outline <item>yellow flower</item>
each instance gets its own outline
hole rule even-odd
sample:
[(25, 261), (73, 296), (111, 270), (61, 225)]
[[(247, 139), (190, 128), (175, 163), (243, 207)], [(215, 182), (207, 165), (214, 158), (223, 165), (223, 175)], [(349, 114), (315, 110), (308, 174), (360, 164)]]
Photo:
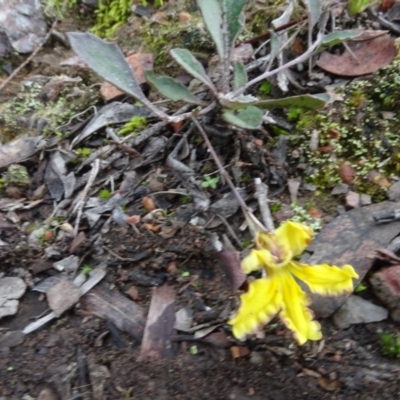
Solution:
[(241, 305), (236, 315), (229, 322), (232, 327), (234, 336), (239, 339), (245, 338), (247, 334), (255, 332), (261, 326), (266, 324), (278, 313), (281, 318), (288, 328), (293, 331), (295, 339), (302, 345), (308, 340), (318, 340), (322, 338), (320, 324), (313, 319), (313, 314), (307, 307), (310, 303), (308, 296), (301, 288), (294, 278), (297, 278), (307, 284), (311, 292), (329, 296), (337, 296), (353, 291), (353, 279), (359, 277), (351, 265), (345, 265), (341, 268), (325, 264), (310, 266), (292, 259), (300, 255), (311, 241), (313, 233), (312, 229), (303, 224), (287, 221), (280, 226), (274, 233), (258, 232), (255, 239), (256, 247), (242, 262), (242, 268), (246, 274), (264, 268), (267, 276), (250, 282), (248, 291), (241, 295)]

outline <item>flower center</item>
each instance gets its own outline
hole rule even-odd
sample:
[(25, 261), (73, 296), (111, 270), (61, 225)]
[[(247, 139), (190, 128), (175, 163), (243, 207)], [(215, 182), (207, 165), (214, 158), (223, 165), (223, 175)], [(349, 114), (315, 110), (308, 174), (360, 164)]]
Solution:
[(259, 249), (267, 250), (270, 254), (272, 259), (268, 263), (269, 268), (282, 268), (286, 266), (291, 260), (293, 256), (291, 252), (292, 251), (288, 251), (276, 241), (274, 235), (264, 233), (264, 234), (260, 235), (256, 237), (256, 244)]

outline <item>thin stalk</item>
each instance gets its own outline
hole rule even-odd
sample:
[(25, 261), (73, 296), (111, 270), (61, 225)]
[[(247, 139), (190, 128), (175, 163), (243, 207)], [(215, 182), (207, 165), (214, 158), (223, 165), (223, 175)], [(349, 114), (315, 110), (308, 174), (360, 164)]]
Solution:
[(246, 215), (250, 213), (250, 211), (240, 194), (234, 185), (228, 173), (221, 162), (212, 145), (209, 139), (207, 134), (197, 119), (192, 116), (191, 119), (201, 134), (213, 159), (217, 166), (221, 174), (228, 184), (232, 192), (236, 198), (244, 214)]
[(271, 71), (268, 71), (255, 78), (240, 88), (232, 92), (231, 93), (232, 97), (236, 97), (242, 93), (247, 89), (257, 83), (269, 77), (277, 74), (287, 69), (308, 59), (319, 45), (323, 39), (323, 35), (320, 36), (307, 51), (298, 57), (291, 61)]

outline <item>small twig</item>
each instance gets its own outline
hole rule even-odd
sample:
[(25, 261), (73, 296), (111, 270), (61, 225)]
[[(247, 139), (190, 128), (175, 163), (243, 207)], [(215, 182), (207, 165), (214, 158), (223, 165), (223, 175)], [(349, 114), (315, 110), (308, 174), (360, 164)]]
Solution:
[[(307, 19), (307, 15), (297, 20), (291, 21), (272, 30), (276, 33), (286, 30), (302, 22)], [(239, 43), (237, 46), (247, 43), (249, 44), (253, 44), (260, 41), (268, 39), (270, 39), (271, 35), (271, 31), (267, 31), (267, 32), (252, 38)]]
[(320, 35), (317, 40), (313, 44), (313, 45), (308, 48), (308, 50), (298, 57), (279, 67), (271, 71), (266, 72), (253, 79), (243, 86), (232, 92), (229, 94), (233, 97), (237, 96), (244, 92), (247, 89), (257, 83), (264, 80), (269, 77), (277, 74), (291, 67), (303, 62), (309, 58), (319, 45), (322, 41), (323, 35)]
[(359, 64), (360, 62), (359, 58), (358, 58), (350, 48), (348, 44), (345, 42), (342, 43), (345, 48), (348, 52), (350, 54), (351, 58)]
[(197, 275), (193, 275), (188, 283), (187, 283), (178, 290), (178, 294), (180, 294), (190, 286), (194, 284), (193, 283), (200, 277)]
[(93, 167), (85, 187), (84, 188), (79, 199), (72, 212), (72, 215), (77, 212), (77, 217), (75, 222), (74, 233), (75, 238), (78, 233), (80, 221), (82, 216), (84, 206), (86, 202), (88, 193), (94, 182), (100, 169), (100, 160), (96, 159), (93, 163)]
[(0, 86), (0, 92), (23, 68), (32, 60), (47, 41), (52, 33), (53, 30), (58, 22), (58, 16), (54, 21), (48, 32), (43, 40), (41, 44), (39, 44), (29, 57), (17, 68), (11, 74)]
[(235, 233), (234, 230), (225, 218), (221, 215), (217, 213), (214, 213), (213, 217), (205, 224), (204, 229), (213, 221), (215, 217), (218, 217), (221, 221), (226, 227), (228, 231), (239, 247), (239, 248), (243, 249), (243, 246), (239, 239)]
[(137, 262), (137, 260), (131, 258), (127, 258), (119, 256), (119, 255), (110, 249), (106, 246), (103, 245), (103, 249), (107, 250), (106, 251), (117, 259), (121, 261), (128, 262)]
[(72, 121), (76, 118), (84, 114), (93, 108), (94, 112), (94, 115), (97, 115), (97, 110), (96, 106), (92, 105), (83, 111), (73, 115), (68, 121), (68, 122), (62, 125), (56, 127), (54, 130), (56, 132), (63, 128), (64, 127), (71, 125)]
[(275, 228), (273, 222), (271, 213), (268, 202), (268, 186), (263, 183), (260, 178), (255, 178), (254, 181), (256, 188), (256, 194), (263, 222), (268, 231), (273, 232)]

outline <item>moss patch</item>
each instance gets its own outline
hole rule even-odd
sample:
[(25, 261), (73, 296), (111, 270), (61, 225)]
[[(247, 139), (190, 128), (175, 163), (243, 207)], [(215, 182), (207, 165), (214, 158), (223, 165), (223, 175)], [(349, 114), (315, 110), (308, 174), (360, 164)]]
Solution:
[[(400, 137), (398, 133), (400, 128), (400, 120), (397, 109), (400, 99), (400, 58), (394, 61), (391, 65), (379, 71), (370, 79), (351, 83), (347, 86), (338, 90), (345, 100), (341, 102), (336, 102), (323, 111), (307, 111), (298, 115), (296, 126), (296, 136), (292, 137), (292, 143), (300, 149), (300, 162), (307, 164), (306, 180), (316, 185), (321, 189), (330, 188), (341, 181), (338, 171), (341, 164), (348, 160), (356, 171), (354, 183), (355, 189), (374, 196), (375, 200), (382, 199), (385, 191), (379, 183), (368, 178), (370, 171), (376, 171), (389, 179), (395, 175), (400, 175)], [(317, 135), (320, 140), (316, 150), (310, 150), (311, 135)]]
[(13, 139), (21, 134), (30, 134), (34, 135), (39, 128), (42, 133), (46, 134), (55, 133), (58, 126), (65, 124), (77, 114), (94, 104), (99, 100), (99, 95), (93, 90), (83, 85), (80, 88), (84, 94), (79, 96), (71, 96), (73, 89), (72, 85), (65, 85), (55, 101), (41, 101), (41, 93), (45, 82), (30, 82), (23, 85), (21, 90), (16, 97), (11, 100), (0, 105), (0, 142), (4, 143)]

